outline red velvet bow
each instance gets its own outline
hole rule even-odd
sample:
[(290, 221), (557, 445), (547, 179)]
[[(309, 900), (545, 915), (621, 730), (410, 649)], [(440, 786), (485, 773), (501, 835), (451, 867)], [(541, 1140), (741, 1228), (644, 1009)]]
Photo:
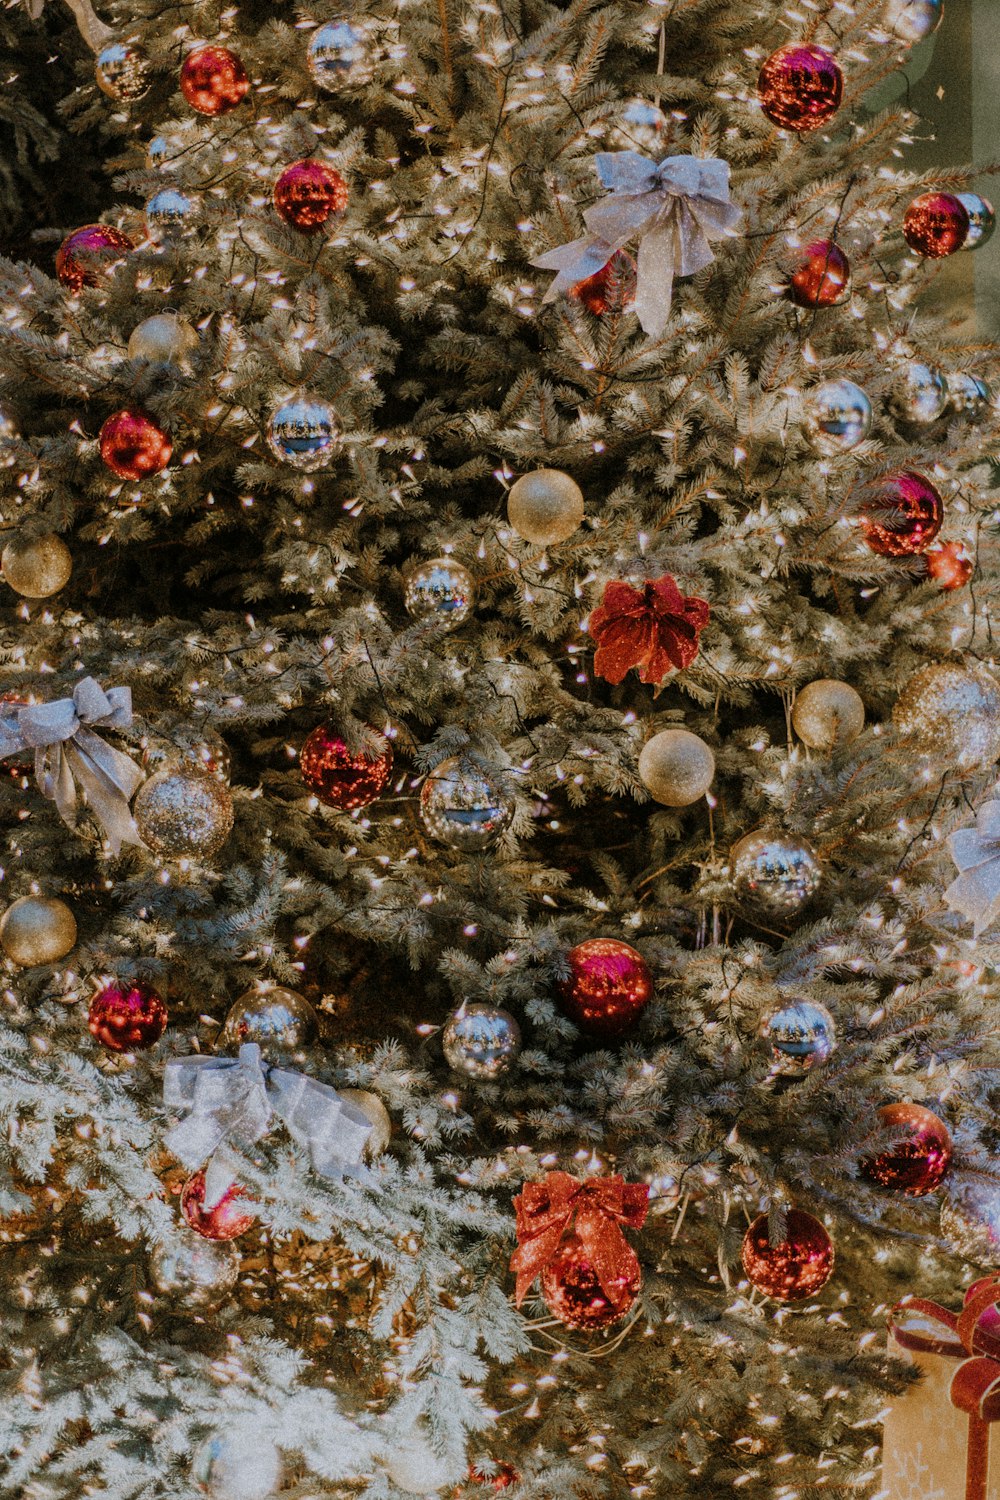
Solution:
[(551, 1261), (564, 1235), (574, 1228), (605, 1294), (617, 1308), (628, 1303), (627, 1283), (637, 1277), (640, 1269), (637, 1257), (622, 1233), (621, 1225), (641, 1229), (647, 1214), (648, 1184), (627, 1182), (618, 1174), (579, 1180), (561, 1171), (552, 1171), (540, 1182), (528, 1183), (514, 1200), (518, 1246), (509, 1263), (516, 1276), (516, 1303), (520, 1305), (534, 1281)]
[(681, 669), (688, 667), (698, 654), (700, 633), (709, 620), (709, 604), (698, 597), (683, 595), (672, 577), (664, 575), (637, 588), (625, 582), (613, 581), (606, 585), (601, 604), (590, 616), (589, 631), (597, 643), (594, 664), (596, 674), (614, 684), (620, 683), (631, 668), (638, 667), (641, 682), (659, 684), (672, 666)]
[(892, 1330), (896, 1342), (906, 1349), (940, 1355), (961, 1360), (951, 1381), (950, 1396), (953, 1406), (969, 1415), (969, 1434), (967, 1450), (966, 1500), (986, 1500), (989, 1474), (989, 1424), (1000, 1419), (1000, 1274), (977, 1280), (966, 1292), (962, 1311), (958, 1315), (927, 1299), (904, 1299), (892, 1312)]

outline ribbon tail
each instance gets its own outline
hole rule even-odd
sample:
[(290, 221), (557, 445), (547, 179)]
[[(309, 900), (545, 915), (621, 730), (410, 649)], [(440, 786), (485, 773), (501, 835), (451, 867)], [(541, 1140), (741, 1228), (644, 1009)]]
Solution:
[(944, 893), (945, 900), (952, 909), (973, 923), (974, 935), (977, 939), (1000, 918), (1000, 859), (993, 859), (984, 864), (964, 871), (954, 880)]
[(555, 248), (532, 260), (531, 265), (544, 270), (555, 270), (558, 274), (547, 290), (543, 298), (544, 304), (553, 301), (567, 292), (580, 281), (594, 275), (606, 265), (614, 253), (614, 247), (589, 235)]
[(637, 1257), (616, 1222), (598, 1209), (584, 1209), (577, 1214), (575, 1228), (603, 1291), (614, 1307), (626, 1306), (631, 1302), (630, 1284), (634, 1286), (640, 1275), (640, 1267)]
[(205, 1171), (205, 1183), (204, 1208), (209, 1211), (218, 1205), (237, 1179), (239, 1168), (239, 1159), (223, 1145), (209, 1158)]
[(36, 781), (43, 796), (54, 803), (59, 814), (66, 826), (75, 831), (78, 819), (76, 786), (63, 743), (55, 743), (47, 747), (37, 746), (35, 752), (35, 767)]
[(553, 1225), (542, 1234), (519, 1245), (511, 1257), (510, 1268), (516, 1275), (515, 1302), (517, 1306), (521, 1305), (530, 1288), (552, 1258), (562, 1237), (564, 1220)]
[(637, 260), (637, 279), (635, 309), (641, 327), (646, 334), (655, 338), (663, 333), (670, 316), (676, 252), (674, 226), (670, 223), (647, 233), (640, 242)]
[(129, 799), (143, 779), (143, 775), (129, 758), (82, 729), (73, 741), (67, 742), (63, 749), (63, 760), (69, 763), (72, 775), (85, 797), (88, 806), (103, 829), (114, 855), (118, 854), (123, 843), (141, 844), (142, 841), (128, 805)]

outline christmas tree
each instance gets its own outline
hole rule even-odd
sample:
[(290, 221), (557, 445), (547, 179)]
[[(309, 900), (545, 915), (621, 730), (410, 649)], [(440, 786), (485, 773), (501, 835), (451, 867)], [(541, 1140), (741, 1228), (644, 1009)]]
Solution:
[(908, 1378), (886, 1351), (886, 1313), (907, 1292), (957, 1305), (966, 1283), (1000, 1262), (1000, 1185), (995, 1142), (1000, 696), (989, 599), (998, 574), (993, 347), (965, 342), (934, 308), (934, 272), (950, 255), (992, 255), (993, 213), (970, 166), (918, 176), (905, 159), (919, 122), (903, 103), (878, 113), (865, 101), (943, 19), (940, 0), (516, 4), (217, 5), (118, 4), (100, 18), (73, 0), (90, 52), (63, 118), (111, 170), (91, 223), (59, 223), (56, 256), (0, 259), (4, 643), (0, 653), (4, 1010), (0, 1040), (3, 1493), (37, 1500), (442, 1495), (773, 1497), (878, 1491), (881, 1411)]

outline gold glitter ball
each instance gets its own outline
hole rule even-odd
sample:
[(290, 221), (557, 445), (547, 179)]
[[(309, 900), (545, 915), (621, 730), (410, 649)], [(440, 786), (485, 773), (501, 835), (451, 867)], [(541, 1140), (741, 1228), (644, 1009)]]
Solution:
[(15, 901), (0, 918), (0, 944), (8, 958), (21, 967), (30, 967), (54, 963), (66, 956), (77, 942), (77, 924), (72, 911), (62, 900), (30, 895)]
[(34, 599), (47, 598), (59, 592), (68, 582), (72, 572), (72, 556), (66, 544), (56, 534), (47, 534), (40, 537), (25, 539), (14, 537), (6, 544), (0, 557), (0, 566), (4, 579), (13, 590), (23, 597)]
[(151, 776), (140, 789), (134, 803), (134, 817), (142, 841), (155, 853), (168, 858), (190, 858), (208, 860), (219, 852), (232, 830), (234, 819), (232, 798), (227, 786), (212, 776), (164, 770)]
[(715, 759), (711, 748), (697, 735), (682, 729), (668, 729), (652, 737), (643, 748), (639, 757), (638, 767), (640, 779), (657, 802), (670, 807), (682, 807), (693, 803), (703, 796), (710, 786), (715, 772)]
[(966, 772), (993, 764), (1000, 756), (1000, 688), (992, 675), (976, 662), (935, 664), (917, 671), (905, 685), (893, 709), (893, 722), (900, 737), (908, 741), (911, 747), (950, 769)]
[(584, 499), (581, 489), (569, 475), (559, 470), (540, 469), (525, 474), (515, 482), (509, 493), (507, 503), (508, 519), (515, 532), (524, 540), (540, 545), (549, 545), (563, 541), (578, 529), (584, 518)]
[(819, 679), (807, 685), (798, 693), (792, 712), (792, 725), (800, 739), (811, 749), (828, 750), (851, 743), (864, 729), (865, 715), (864, 703), (859, 694), (850, 685), (834, 679)]

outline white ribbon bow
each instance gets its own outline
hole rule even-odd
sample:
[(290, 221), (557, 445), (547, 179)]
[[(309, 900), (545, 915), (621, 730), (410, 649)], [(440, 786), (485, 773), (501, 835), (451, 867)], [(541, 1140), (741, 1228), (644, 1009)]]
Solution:
[(186, 1118), (166, 1133), (165, 1144), (189, 1171), (207, 1163), (205, 1205), (209, 1209), (219, 1202), (238, 1175), (239, 1162), (226, 1143), (248, 1150), (269, 1132), (273, 1115), (281, 1119), (297, 1144), (308, 1151), (313, 1170), (322, 1177), (339, 1177), (359, 1165), (372, 1126), (367, 1117), (330, 1087), (300, 1073), (268, 1066), (262, 1060), (260, 1047), (254, 1043), (242, 1044), (237, 1058), (189, 1057), (169, 1061), (165, 1067), (163, 1099), (167, 1108), (190, 1111)]
[(992, 801), (982, 805), (977, 814), (975, 826), (958, 829), (947, 841), (953, 860), (961, 873), (945, 892), (945, 899), (952, 908), (974, 923), (974, 937), (978, 937), (1000, 917), (1000, 802)]
[(657, 163), (633, 151), (597, 154), (595, 164), (600, 180), (612, 195), (587, 209), (583, 215), (589, 234), (532, 260), (534, 266), (559, 272), (543, 299), (547, 303), (603, 268), (626, 243), (639, 236), (635, 309), (644, 332), (655, 337), (662, 333), (669, 318), (674, 277), (691, 275), (708, 266), (715, 258), (709, 243), (735, 231), (743, 211), (729, 200), (729, 164), (722, 159), (675, 156)]
[(78, 793), (82, 795), (104, 831), (115, 855), (123, 843), (142, 843), (127, 804), (146, 777), (128, 756), (110, 746), (90, 727), (124, 729), (132, 724), (131, 693), (125, 686), (103, 690), (94, 678), (86, 677), (75, 685), (72, 697), (33, 706), (0, 705), (0, 759), (34, 749), (36, 781), (43, 795), (54, 803), (65, 824), (75, 830), (78, 820)]

